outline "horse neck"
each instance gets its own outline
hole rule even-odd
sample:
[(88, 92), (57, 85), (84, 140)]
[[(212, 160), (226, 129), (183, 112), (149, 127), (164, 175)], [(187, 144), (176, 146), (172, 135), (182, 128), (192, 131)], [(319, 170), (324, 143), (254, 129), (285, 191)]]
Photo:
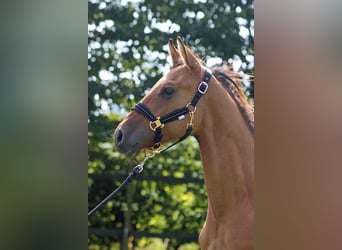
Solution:
[(208, 90), (205, 102), (203, 105), (205, 117), (200, 125), (201, 128), (196, 137), (199, 142), (205, 182), (209, 201), (209, 206), (214, 215), (218, 216), (221, 220), (223, 216), (228, 215), (230, 211), (246, 201), (251, 205), (253, 200), (253, 181), (254, 169), (253, 171), (254, 142), (253, 137), (249, 130), (247, 125), (234, 101), (226, 90), (214, 78)]

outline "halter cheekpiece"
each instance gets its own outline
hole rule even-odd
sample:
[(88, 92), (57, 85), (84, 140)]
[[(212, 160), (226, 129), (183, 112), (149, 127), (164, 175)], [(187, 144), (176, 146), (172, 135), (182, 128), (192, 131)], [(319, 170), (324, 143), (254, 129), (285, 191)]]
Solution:
[(208, 88), (209, 81), (211, 77), (211, 73), (206, 69), (204, 74), (203, 79), (200, 84), (199, 84), (195, 95), (191, 101), (185, 107), (177, 109), (165, 115), (161, 116), (155, 116), (152, 112), (144, 103), (140, 102), (131, 109), (146, 117), (150, 121), (149, 124), (150, 129), (155, 132), (155, 135), (153, 149), (155, 150), (159, 148), (161, 144), (162, 136), (163, 138), (162, 129), (165, 124), (176, 120), (180, 120), (184, 119), (185, 115), (189, 113), (190, 120), (187, 126), (185, 134), (175, 143), (170, 146), (172, 146), (183, 140), (188, 137), (191, 133), (194, 126), (193, 122), (194, 114), (196, 110), (196, 106), (200, 98), (207, 92)]

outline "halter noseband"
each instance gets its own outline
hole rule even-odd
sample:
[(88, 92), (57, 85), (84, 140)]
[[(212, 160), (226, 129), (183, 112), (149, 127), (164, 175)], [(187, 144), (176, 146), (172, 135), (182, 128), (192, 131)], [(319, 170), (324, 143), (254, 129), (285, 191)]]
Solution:
[[(146, 117), (150, 121), (149, 124), (150, 129), (155, 132), (155, 135), (153, 149), (157, 149), (160, 147), (161, 143), (160, 143), (163, 136), (162, 132), (162, 128), (163, 128), (165, 124), (176, 120), (180, 120), (184, 119), (185, 115), (189, 113), (190, 118), (190, 122), (187, 124), (187, 128), (185, 134), (175, 143), (170, 146), (172, 146), (183, 140), (188, 137), (191, 133), (194, 126), (193, 121), (194, 114), (196, 110), (196, 106), (198, 102), (202, 95), (203, 95), (207, 92), (208, 88), (209, 81), (211, 77), (211, 73), (207, 70), (205, 71), (203, 79), (199, 85), (196, 93), (191, 102), (188, 103), (185, 107), (178, 109), (174, 110), (167, 114), (159, 117), (155, 116), (147, 106), (141, 102), (140, 102), (135, 106), (131, 109)], [(190, 109), (190, 105), (192, 108)]]

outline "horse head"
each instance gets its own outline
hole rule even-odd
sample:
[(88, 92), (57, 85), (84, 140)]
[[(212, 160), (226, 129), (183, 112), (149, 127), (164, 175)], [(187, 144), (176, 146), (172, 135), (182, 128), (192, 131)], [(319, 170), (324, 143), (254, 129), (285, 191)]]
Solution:
[[(118, 151), (130, 155), (136, 155), (144, 148), (159, 147), (160, 143), (163, 143), (180, 138), (184, 135), (185, 131), (191, 133), (187, 129), (189, 124), (196, 124), (196, 126), (192, 126), (191, 134), (195, 136), (199, 129), (203, 115), (202, 104), (200, 101), (198, 106), (196, 106), (198, 99), (194, 104), (194, 96), (203, 94), (207, 91), (208, 87), (207, 83), (201, 84), (206, 71), (201, 62), (189, 48), (185, 46), (180, 37), (177, 37), (178, 50), (174, 45), (171, 39), (168, 41), (169, 52), (172, 64), (171, 70), (154, 84), (150, 91), (146, 95), (132, 110), (117, 127), (114, 133), (114, 142)], [(209, 77), (208, 82), (211, 75), (207, 73)]]

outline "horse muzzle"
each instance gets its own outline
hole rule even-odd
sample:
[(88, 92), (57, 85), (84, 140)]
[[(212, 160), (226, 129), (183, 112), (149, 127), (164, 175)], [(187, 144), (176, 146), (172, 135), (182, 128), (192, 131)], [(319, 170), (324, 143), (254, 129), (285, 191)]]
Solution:
[(121, 153), (123, 153), (127, 155), (128, 156), (132, 156), (138, 154), (140, 150), (141, 146), (141, 142), (140, 142), (137, 140), (131, 138), (129, 138), (133, 136), (128, 136), (128, 134), (125, 130), (121, 128), (117, 128), (114, 133), (114, 143), (116, 147), (117, 150)]
[(114, 136), (113, 138), (116, 149), (121, 153), (123, 153), (129, 156), (134, 156), (138, 154), (142, 148), (150, 147), (153, 142), (153, 134), (150, 130), (148, 123), (145, 119), (136, 113), (135, 112), (131, 112), (117, 127), (114, 132)]

